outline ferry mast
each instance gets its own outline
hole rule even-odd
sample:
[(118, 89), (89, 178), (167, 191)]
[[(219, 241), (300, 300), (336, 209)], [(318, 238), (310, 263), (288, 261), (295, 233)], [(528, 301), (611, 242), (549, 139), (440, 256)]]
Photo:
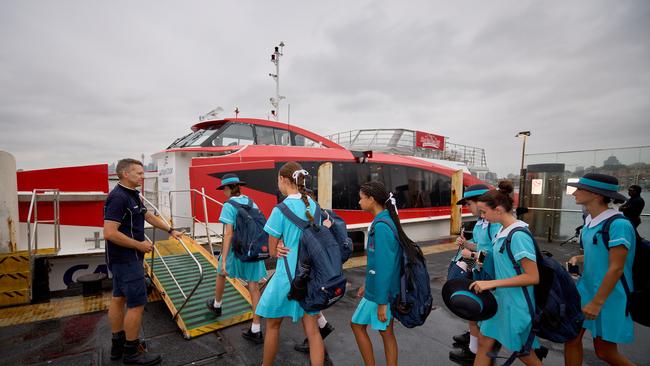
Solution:
[(275, 82), (276, 86), (276, 92), (275, 97), (270, 97), (270, 102), (273, 108), (271, 111), (271, 114), (277, 122), (279, 119), (279, 115), (280, 101), (286, 97), (280, 95), (279, 86), (279, 62), (282, 55), (283, 57), (283, 47), (286, 45), (281, 41), (278, 46), (274, 46), (274, 51), (271, 55), (271, 61), (275, 66), (276, 70), (275, 74), (269, 72), (269, 76), (273, 78)]

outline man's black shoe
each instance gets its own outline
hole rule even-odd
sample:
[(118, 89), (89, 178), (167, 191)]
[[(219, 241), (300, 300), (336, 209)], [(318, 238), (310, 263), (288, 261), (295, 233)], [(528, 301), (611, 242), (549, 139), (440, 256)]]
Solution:
[(473, 362), (476, 356), (475, 354), (470, 351), (468, 347), (464, 347), (459, 349), (453, 350), (449, 352), (449, 356), (450, 360), (461, 363), (469, 363)]
[(263, 334), (261, 330), (260, 331), (255, 333), (250, 329), (246, 330), (248, 331), (242, 333), (242, 337), (253, 342), (257, 344), (262, 344), (264, 343), (264, 339)]
[(452, 338), (455, 343), (462, 344), (469, 344), (470, 340), (470, 335), (469, 330), (468, 332), (458, 335), (453, 336), (453, 338)]
[[(304, 353), (309, 353), (309, 345), (308, 340), (309, 339), (305, 338), (302, 343), (295, 344), (294, 347), (295, 350)], [(336, 329), (328, 322), (323, 328), (319, 328), (320, 333), (323, 340)]]
[(123, 356), (125, 339), (125, 334), (123, 330), (121, 332), (114, 334), (111, 341), (112, 345), (110, 355), (111, 360), (117, 360)]
[(124, 347), (124, 354), (122, 360), (124, 364), (150, 366), (159, 364), (162, 360), (162, 356), (158, 354), (152, 354), (148, 353), (143, 345), (138, 341), (137, 345), (131, 345), (126, 343)]
[(210, 311), (211, 310), (217, 317), (221, 316), (222, 312), (222, 307), (214, 307), (214, 298), (210, 298), (206, 301), (206, 305)]

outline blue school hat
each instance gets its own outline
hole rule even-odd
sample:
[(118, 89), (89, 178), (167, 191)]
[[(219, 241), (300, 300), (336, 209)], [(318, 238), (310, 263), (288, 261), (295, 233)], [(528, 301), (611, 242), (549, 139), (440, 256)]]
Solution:
[(473, 321), (479, 321), (488, 319), (492, 317), (496, 314), (498, 306), (495, 298), (491, 291), (484, 291), (478, 294), (469, 289), (470, 284), (475, 281), (464, 277), (447, 281), (442, 288), (442, 297), (445, 304), (450, 311), (462, 319)]
[(464, 205), (467, 200), (467, 199), (476, 197), (476, 198), (488, 192), (490, 189), (487, 185), (483, 184), (476, 184), (470, 186), (466, 188), (462, 199), (457, 202), (457, 205)]
[(218, 190), (223, 190), (227, 185), (231, 185), (235, 184), (245, 186), (246, 182), (240, 180), (238, 176), (235, 174), (231, 173), (227, 173), (221, 177), (221, 185), (216, 188)]
[(596, 173), (589, 173), (581, 177), (577, 183), (567, 183), (568, 186), (576, 187), (576, 188), (598, 194), (613, 199), (614, 203), (621, 203), (625, 201), (626, 197), (618, 192), (619, 188), (619, 183), (617, 178), (609, 175)]

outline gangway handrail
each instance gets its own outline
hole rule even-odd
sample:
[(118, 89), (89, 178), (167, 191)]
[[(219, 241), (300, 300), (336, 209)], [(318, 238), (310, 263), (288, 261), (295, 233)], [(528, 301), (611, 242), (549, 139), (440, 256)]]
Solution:
[[(198, 288), (202, 281), (204, 276), (203, 267), (194, 255), (189, 249), (181, 238), (178, 238), (178, 241), (196, 264), (199, 270), (199, 280), (193, 288), (189, 295), (185, 295), (185, 293), (176, 279), (174, 275), (167, 265), (157, 249), (154, 244), (154, 252), (158, 252), (161, 261), (174, 281), (176, 285), (185, 299), (183, 303), (173, 316), (174, 322), (179, 315), (181, 311)], [(140, 193), (140, 197), (149, 205), (154, 208), (156, 214), (160, 212), (158, 208), (145, 197)], [(153, 269), (154, 257), (154, 253), (152, 253), (151, 262), (151, 276), (154, 276)], [(170, 223), (161, 215), (157, 215), (168, 225), (171, 227)]]

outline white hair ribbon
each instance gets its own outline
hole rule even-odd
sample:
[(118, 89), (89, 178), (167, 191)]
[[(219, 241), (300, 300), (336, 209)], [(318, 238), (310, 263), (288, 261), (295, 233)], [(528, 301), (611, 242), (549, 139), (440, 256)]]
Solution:
[(301, 169), (302, 170), (297, 170), (293, 172), (292, 176), (296, 184), (298, 184), (298, 179), (300, 176), (300, 174), (307, 176), (309, 175), (308, 171)]
[(389, 197), (386, 201), (386, 202), (390, 202), (394, 206), (396, 214), (398, 214), (398, 211), (396, 203), (396, 199), (394, 197), (392, 192), (389, 192)]

